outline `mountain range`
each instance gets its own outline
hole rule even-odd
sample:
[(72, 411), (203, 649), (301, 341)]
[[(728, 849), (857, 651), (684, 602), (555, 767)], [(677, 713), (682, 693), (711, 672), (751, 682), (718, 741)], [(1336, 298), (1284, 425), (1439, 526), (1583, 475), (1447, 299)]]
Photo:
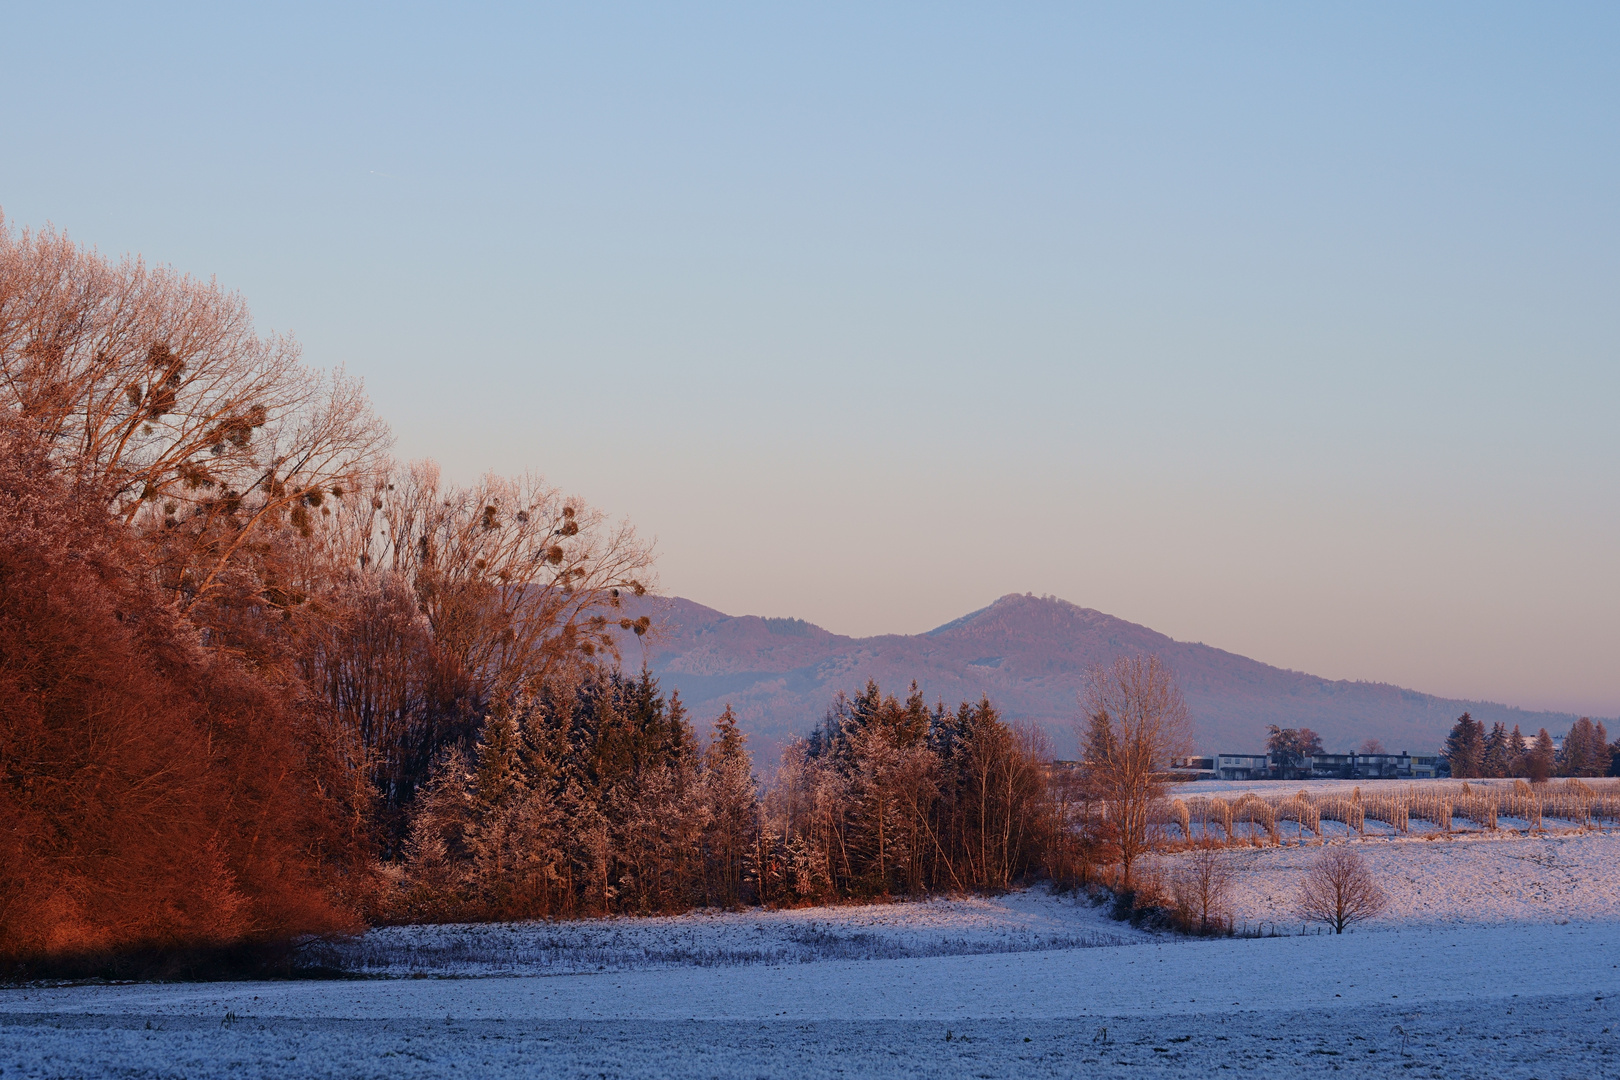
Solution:
[(987, 695), (1007, 719), (1034, 723), (1048, 730), (1059, 758), (1075, 754), (1073, 726), (1087, 670), (1122, 655), (1157, 653), (1173, 671), (1186, 699), (1200, 752), (1260, 752), (1268, 725), (1313, 728), (1330, 751), (1356, 749), (1366, 737), (1379, 739), (1389, 750), (1432, 751), (1439, 747), (1457, 716), (1468, 710), (1478, 720), (1562, 733), (1577, 718), (1570, 714), (1530, 711), (1494, 703), (1443, 698), (1387, 684), (1326, 679), (1272, 666), (1204, 644), (1181, 642), (1137, 624), (1052, 597), (1010, 594), (986, 607), (922, 634), (847, 638), (800, 619), (731, 616), (683, 598), (644, 598), (629, 614), (649, 614), (654, 627), (644, 640), (625, 634), (621, 650), (626, 668), (649, 667), (667, 691), (677, 689), (700, 730), (729, 703), (734, 707), (764, 769), (791, 738), (808, 733), (822, 718), (837, 691), (853, 692), (874, 678), (884, 690), (903, 696), (914, 679), (929, 701), (958, 702)]

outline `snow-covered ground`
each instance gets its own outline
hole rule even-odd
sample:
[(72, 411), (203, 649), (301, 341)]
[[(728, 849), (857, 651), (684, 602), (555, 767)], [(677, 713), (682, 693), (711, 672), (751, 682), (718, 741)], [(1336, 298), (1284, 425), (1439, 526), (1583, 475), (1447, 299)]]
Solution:
[[(1190, 941), (1131, 932), (1077, 899), (1033, 891), (1004, 898), (546, 926), (398, 929), (375, 932), (354, 947), (353, 963), (404, 977), (344, 981), (27, 988), (0, 991), (0, 1077), (435, 1077), (447, 1075), (577, 1077), (853, 1077), (1206, 1075), (1230, 1069), (1268, 1076), (1600, 1077), (1620, 1075), (1620, 915), (1614, 871), (1620, 838), (1594, 834), (1545, 838), (1382, 841), (1361, 845), (1395, 901), (1390, 916), (1352, 934)], [(1240, 905), (1280, 922), (1292, 907), (1291, 880), (1315, 849), (1287, 847), (1228, 853), (1240, 869)], [(505, 941), (521, 943), (511, 964), (494, 960)], [(413, 941), (426, 944), (420, 963), (409, 957)]]
[[(1620, 834), (1589, 832), (1530, 836), (1478, 834), (1345, 841), (1364, 857), (1390, 901), (1384, 913), (1368, 923), (1366, 929), (1393, 929), (1438, 925), (1587, 921), (1608, 922), (1620, 927)], [(1221, 855), (1234, 868), (1233, 915), (1247, 926), (1289, 924), (1302, 874), (1321, 849), (1311, 844), (1260, 848), (1232, 848)], [(1183, 856), (1165, 856), (1150, 861), (1149, 866), (1172, 871)]]
[(156, 1077), (423, 1077), (448, 1075), (577, 1077), (1134, 1076), (1145, 1065), (1166, 1076), (1202, 1076), (1228, 1067), (1273, 1076), (1343, 1074), (1466, 1077), (1599, 1077), (1620, 1073), (1620, 945), (1613, 923), (1422, 929), (1370, 934), (1154, 943), (1074, 950), (736, 967), (695, 967), (544, 977), (16, 989), (0, 996), (0, 1066), (7, 1077), (151, 1076)]
[(783, 911), (703, 912), (673, 917), (623, 918), (554, 923), (467, 924), (382, 928), (328, 951), (329, 964), (368, 975), (448, 975), (463, 976), (547, 974), (685, 966), (709, 967), (767, 963), (784, 964), (836, 959), (884, 959), (1051, 950), (1120, 945), (1144, 936), (1111, 920), (1095, 908), (1037, 890), (996, 898), (944, 899), (914, 903), (809, 908)]

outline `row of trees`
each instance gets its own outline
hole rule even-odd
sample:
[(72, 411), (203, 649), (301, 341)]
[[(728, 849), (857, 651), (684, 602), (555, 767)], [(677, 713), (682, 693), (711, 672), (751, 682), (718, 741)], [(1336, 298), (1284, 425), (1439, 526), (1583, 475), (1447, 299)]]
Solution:
[(633, 680), (602, 669), (560, 689), (548, 686), (489, 716), (472, 755), (449, 752), (412, 806), (397, 916), (420, 920), (671, 912), (699, 905), (775, 904), (1008, 886), (1042, 866), (1056, 823), (1047, 794), (1045, 749), (1038, 736), (1006, 726), (988, 702), (928, 708), (915, 688), (903, 704), (872, 683), (853, 697), (839, 696), (820, 729), (787, 749), (774, 783), (761, 796), (745, 741), (728, 707), (702, 746), (676, 695), (665, 698), (649, 674)]
[(490, 714), (471, 755), (452, 746), (411, 808), (397, 917), (429, 921), (493, 918), (565, 918), (585, 914), (671, 912), (699, 904), (737, 904), (741, 899), (758, 803), (744, 741), (729, 710), (717, 723), (708, 748), (701, 747), (677, 697), (666, 700), (647, 673), (636, 679), (596, 669), (577, 682), (550, 685)]
[[(1466, 711), (1456, 722), (1446, 740), (1444, 751), (1453, 778), (1526, 778), (1540, 783), (1553, 776), (1590, 777), (1616, 774), (1620, 769), (1620, 741), (1610, 745), (1604, 725), (1583, 717), (1574, 724), (1559, 748), (1544, 727), (1534, 737), (1526, 738), (1516, 724), (1510, 731), (1499, 721), (1488, 731)], [(1309, 728), (1284, 729), (1272, 724), (1267, 730), (1267, 751), (1283, 779), (1309, 775), (1312, 756), (1324, 753), (1320, 737)], [(1377, 739), (1367, 739), (1358, 752), (1365, 754), (1388, 753)]]
[(1573, 724), (1560, 749), (1544, 727), (1531, 739), (1526, 739), (1517, 724), (1509, 731), (1502, 722), (1495, 723), (1487, 734), (1483, 724), (1466, 712), (1460, 716), (1447, 737), (1444, 752), (1455, 779), (1518, 777), (1541, 783), (1553, 776), (1596, 777), (1612, 773), (1615, 763), (1620, 761), (1620, 743), (1609, 744), (1604, 724), (1583, 717)]
[(1047, 796), (1046, 765), (1051, 755), (1040, 731), (1007, 726), (987, 699), (949, 711), (941, 704), (929, 709), (914, 684), (904, 703), (870, 682), (860, 694), (838, 697), (820, 730), (788, 750), (766, 804), (765, 824), (771, 852), (778, 853), (787, 876), (779, 886), (802, 898), (848, 895), (918, 894), (931, 891), (1005, 888), (1042, 865), (1056, 823)]
[(1006, 724), (989, 701), (928, 705), (914, 684), (903, 700), (870, 682), (858, 694), (837, 696), (819, 728), (786, 748), (772, 782), (761, 792), (744, 738), (729, 707), (701, 741), (675, 694), (666, 699), (649, 674), (633, 680), (607, 669), (591, 669), (575, 681), (546, 683), (488, 714), (473, 751), (445, 753), (410, 808), (393, 917), (416, 920), (540, 917), (680, 911), (695, 905), (783, 904), (1005, 888), (1035, 875), (1082, 882), (1117, 864), (1115, 883), (1130, 889), (1134, 865), (1152, 846), (1168, 760), (1188, 742), (1187, 710), (1168, 670), (1152, 656), (1124, 659), (1091, 675), (1084, 703), (1085, 763), (1076, 771), (1053, 770), (1043, 733)]
[(242, 298), (168, 269), (106, 259), (54, 232), (14, 232), (0, 223), (0, 955), (14, 958), (150, 946), (255, 941), (354, 924), (383, 910), (391, 891), (376, 865), (403, 855), (417, 790), (453, 749), (467, 754), (492, 717), (514, 715), (542, 689), (590, 685), (619, 633), (648, 629), (619, 606), (647, 589), (652, 553), (631, 530), (531, 477), (446, 485), (430, 463), (402, 466), (386, 456), (391, 439), (355, 380), (305, 368), (291, 339), (256, 335)]

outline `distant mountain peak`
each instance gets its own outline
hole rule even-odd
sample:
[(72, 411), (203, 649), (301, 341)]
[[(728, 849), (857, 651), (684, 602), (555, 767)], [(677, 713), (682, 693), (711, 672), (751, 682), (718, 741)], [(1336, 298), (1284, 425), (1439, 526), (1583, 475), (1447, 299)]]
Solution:
[(1562, 713), (1533, 713), (1490, 703), (1444, 699), (1384, 684), (1329, 680), (1269, 665), (1201, 643), (1181, 642), (1141, 625), (1049, 595), (1015, 592), (922, 634), (850, 638), (794, 617), (731, 616), (683, 598), (646, 598), (633, 603), (627, 613), (651, 615), (656, 631), (648, 638), (623, 641), (624, 663), (638, 667), (643, 658), (668, 690), (678, 688), (700, 725), (731, 703), (765, 757), (819, 722), (835, 692), (858, 689), (869, 677), (898, 694), (915, 679), (928, 699), (953, 703), (988, 695), (1009, 719), (1036, 723), (1050, 732), (1060, 756), (1072, 755), (1079, 696), (1088, 670), (1123, 655), (1157, 653), (1177, 676), (1205, 752), (1253, 752), (1263, 748), (1266, 725), (1314, 728), (1330, 749), (1350, 748), (1374, 737), (1396, 750), (1437, 749), (1457, 715), (1466, 709), (1478, 719), (1563, 730), (1576, 718)]

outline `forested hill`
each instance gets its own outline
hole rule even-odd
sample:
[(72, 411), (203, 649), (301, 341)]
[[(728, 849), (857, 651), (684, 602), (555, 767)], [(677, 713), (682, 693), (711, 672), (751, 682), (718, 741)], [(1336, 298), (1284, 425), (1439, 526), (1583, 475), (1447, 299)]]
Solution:
[(779, 746), (819, 722), (835, 692), (855, 690), (869, 677), (898, 694), (915, 678), (929, 700), (943, 699), (950, 705), (987, 694), (1009, 719), (1037, 721), (1051, 733), (1059, 757), (1074, 753), (1071, 725), (1086, 670), (1122, 654), (1156, 652), (1171, 665), (1186, 696), (1203, 752), (1257, 752), (1263, 748), (1265, 726), (1310, 727), (1320, 733), (1328, 750), (1350, 749), (1371, 736), (1393, 750), (1437, 750), (1454, 719), (1465, 709), (1481, 720), (1561, 733), (1576, 719), (1570, 714), (1528, 711), (1497, 704), (1441, 698), (1385, 684), (1329, 680), (1274, 667), (1203, 644), (1180, 642), (1140, 625), (1055, 598), (1013, 594), (924, 634), (850, 638), (797, 619), (730, 616), (683, 598), (646, 599), (634, 614), (651, 614), (656, 630), (644, 647), (626, 634), (624, 664), (636, 668), (645, 660), (667, 689), (678, 689), (700, 727), (731, 702), (751, 736), (759, 765), (767, 769)]

